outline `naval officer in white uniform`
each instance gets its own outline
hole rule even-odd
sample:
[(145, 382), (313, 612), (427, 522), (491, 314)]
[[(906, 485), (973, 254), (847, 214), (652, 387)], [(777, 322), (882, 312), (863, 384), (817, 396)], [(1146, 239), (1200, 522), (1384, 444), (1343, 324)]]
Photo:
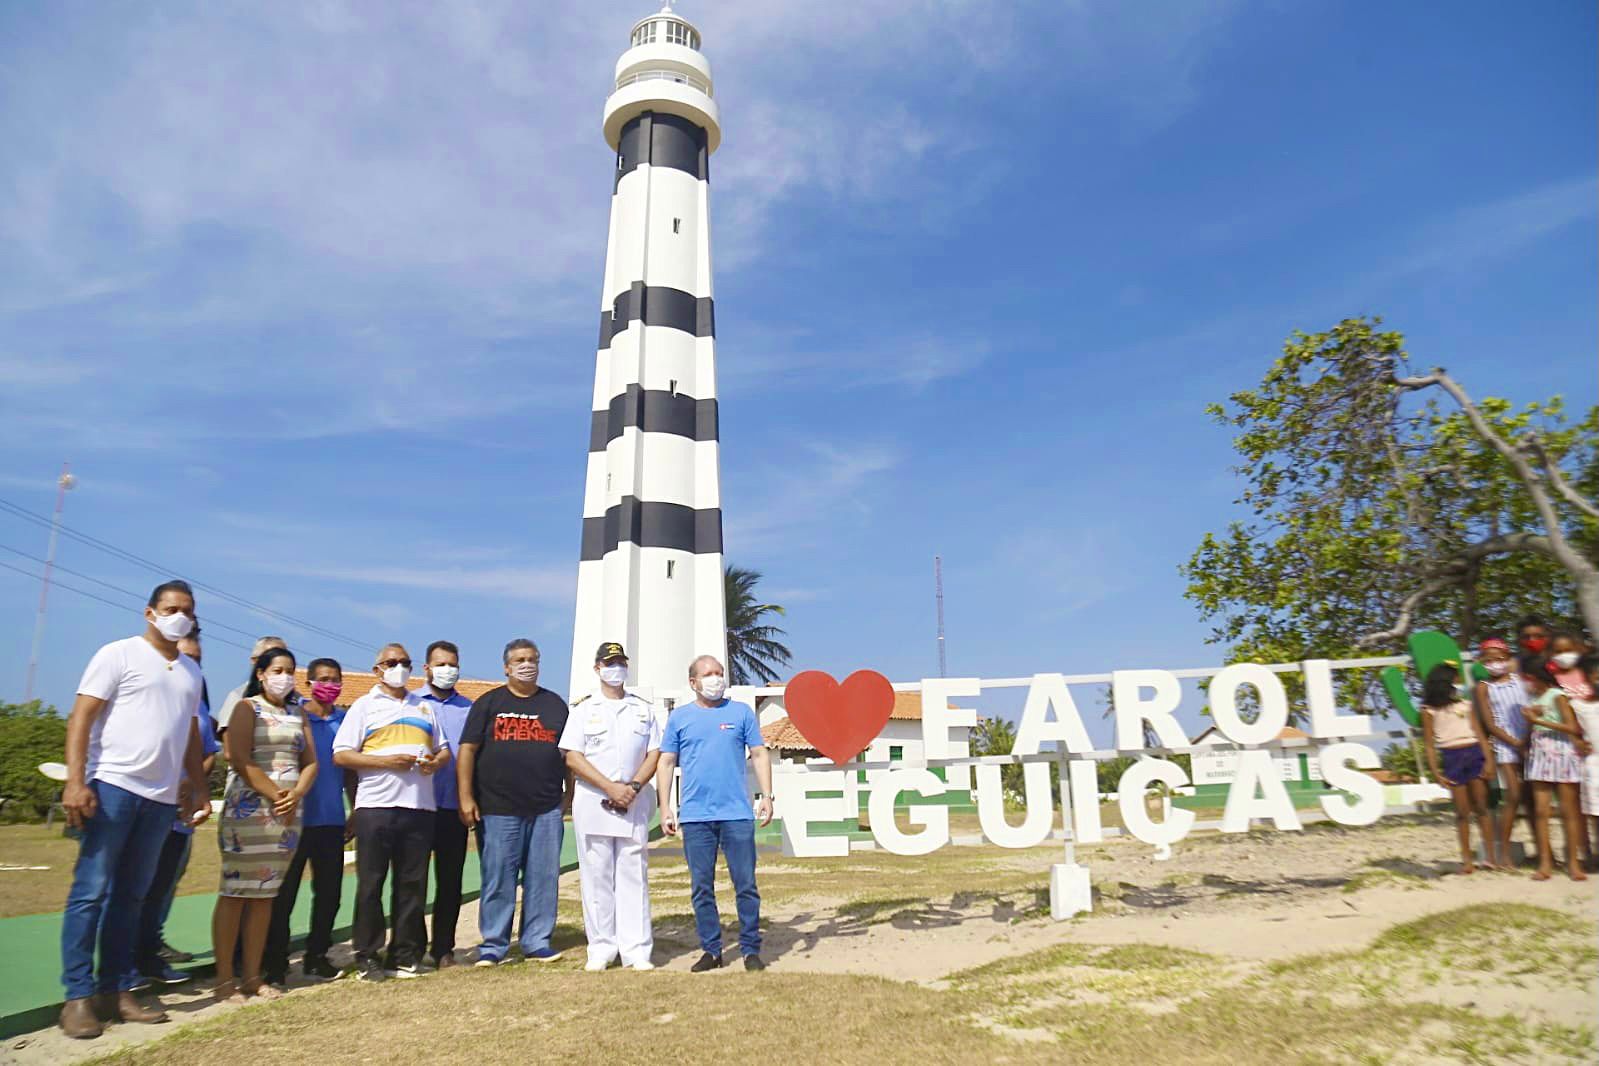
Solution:
[(588, 944), (587, 971), (602, 971), (619, 957), (623, 965), (638, 970), (650, 970), (653, 941), (647, 879), (648, 824), (654, 805), (653, 784), (664, 727), (650, 702), (624, 691), (629, 662), (621, 644), (607, 641), (598, 647), (594, 668), (601, 682), (600, 696), (583, 698), (574, 705), (558, 743), (577, 782), (572, 807), (573, 828), (576, 833), (584, 923)]

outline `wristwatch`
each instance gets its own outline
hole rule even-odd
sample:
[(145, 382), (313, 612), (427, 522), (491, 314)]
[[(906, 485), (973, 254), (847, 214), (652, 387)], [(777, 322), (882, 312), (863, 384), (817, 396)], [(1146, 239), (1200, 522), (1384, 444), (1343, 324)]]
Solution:
[(756, 792), (754, 795), (754, 799), (758, 801), (771, 798), (769, 795), (763, 792)]
[(631, 780), (626, 783), (635, 793), (641, 792), (644, 786), (644, 784), (636, 780)]

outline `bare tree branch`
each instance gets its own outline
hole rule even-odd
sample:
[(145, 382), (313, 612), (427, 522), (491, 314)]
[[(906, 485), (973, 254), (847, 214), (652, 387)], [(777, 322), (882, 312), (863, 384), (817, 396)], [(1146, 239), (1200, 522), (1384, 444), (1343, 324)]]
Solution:
[[(1599, 567), (1571, 547), (1543, 480), (1529, 462), (1525, 452), (1505, 439), (1492, 427), (1461, 386), (1442, 368), (1434, 368), (1430, 374), (1421, 377), (1395, 378), (1394, 383), (1402, 389), (1417, 390), (1433, 386), (1441, 388), (1455, 400), (1479, 437), (1510, 463), (1538, 512), (1548, 538), (1552, 556), (1581, 582), (1599, 582)], [(1597, 619), (1589, 617), (1590, 626)]]
[(1560, 495), (1570, 503), (1591, 517), (1599, 519), (1599, 507), (1585, 498), (1569, 485), (1559, 467), (1549, 456), (1541, 436), (1536, 433), (1528, 432), (1522, 439), (1522, 447), (1536, 458), (1549, 482)]
[(1522, 551), (1536, 552), (1557, 558), (1549, 538), (1536, 534), (1517, 532), (1480, 541), (1467, 547), (1458, 555), (1438, 561), (1425, 569), (1426, 575), (1419, 586), (1401, 600), (1393, 624), (1386, 630), (1366, 634), (1356, 639), (1356, 646), (1373, 647), (1390, 643), (1408, 635), (1412, 629), (1416, 612), (1429, 600), (1439, 593), (1467, 582), (1484, 559), (1492, 556)]

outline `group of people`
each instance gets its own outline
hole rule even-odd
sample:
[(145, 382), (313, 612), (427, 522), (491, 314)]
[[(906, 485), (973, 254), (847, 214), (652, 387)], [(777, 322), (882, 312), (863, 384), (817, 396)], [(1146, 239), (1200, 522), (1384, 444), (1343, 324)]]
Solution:
[[(1586, 880), (1584, 869), (1599, 870), (1599, 661), (1590, 640), (1574, 632), (1554, 631), (1541, 619), (1529, 616), (1518, 623), (1515, 654), (1505, 639), (1482, 640), (1476, 657), (1487, 676), (1465, 687), (1460, 663), (1439, 664), (1425, 678), (1421, 713), (1425, 746), (1432, 776), (1452, 791), (1462, 857), (1461, 873), (1475, 871), (1470, 822), (1476, 821), (1487, 868), (1511, 868), (1511, 839), (1515, 821), (1524, 813), (1532, 826), (1537, 859), (1536, 880), (1549, 880), (1555, 867), (1550, 824), (1557, 804), (1563, 832), (1565, 870), (1572, 880)], [(1500, 800), (1497, 827), (1489, 805), (1496, 784)]]
[[(724, 665), (706, 654), (686, 666), (695, 699), (666, 712), (625, 689), (629, 657), (621, 644), (606, 641), (595, 654), (597, 692), (571, 703), (539, 685), (540, 650), (531, 639), (512, 639), (502, 653), (505, 683), (472, 700), (459, 693), (460, 649), (442, 639), (427, 646), (422, 687), (411, 689), (413, 658), (400, 643), (379, 650), (371, 689), (345, 707), (342, 666), (331, 657), (310, 660), (301, 692), (297, 658), (279, 637), (257, 641), (246, 682), (213, 705), (205, 688), (193, 589), (176, 579), (156, 587), (145, 610), (145, 632), (101, 647), (83, 674), (68, 722), (63, 807), (81, 845), (64, 914), (62, 1030), (71, 1037), (95, 1038), (108, 1020), (162, 1023), (168, 1015), (137, 992), (190, 979), (172, 964), (192, 959), (165, 942), (164, 925), (198, 827), (211, 816), (209, 777), (219, 755), (229, 769), (216, 831), (222, 871), (211, 925), (219, 999), (282, 996), (289, 968), (289, 923), (307, 865), (311, 871), (311, 922), (300, 967), (312, 979), (340, 975), (328, 958), (343, 885), (345, 846), (356, 844), (353, 945), (357, 977), (374, 982), (457, 965), (455, 937), (469, 837), (474, 834), (482, 872), (476, 967), (511, 962), (513, 925), (522, 959), (552, 962), (565, 816), (572, 816), (589, 970), (654, 968), (646, 845), (658, 795), (663, 832), (682, 836), (701, 955), (690, 969), (702, 973), (725, 964), (713, 877), (720, 852), (734, 886), (744, 968), (762, 971), (754, 828), (772, 820), (771, 764), (752, 707), (728, 700)], [(430, 859), (435, 886), (431, 940), (425, 917)], [(752, 766), (758, 791), (745, 784)]]

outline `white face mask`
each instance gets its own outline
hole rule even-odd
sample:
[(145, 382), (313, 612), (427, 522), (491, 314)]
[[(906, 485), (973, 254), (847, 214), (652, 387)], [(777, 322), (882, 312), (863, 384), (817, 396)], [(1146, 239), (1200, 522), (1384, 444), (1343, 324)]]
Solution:
[(431, 668), (431, 682), (436, 688), (446, 691), (453, 690), (459, 677), (459, 667), (444, 665), (436, 665)]
[(193, 629), (195, 621), (186, 614), (180, 612), (168, 615), (155, 615), (152, 620), (154, 625), (164, 638), (174, 642), (188, 635)]
[(1511, 662), (1508, 660), (1489, 661), (1483, 664), (1486, 670), (1492, 675), (1498, 677), (1503, 676), (1509, 673), (1511, 668)]
[(724, 675), (705, 675), (699, 679), (699, 689), (701, 694), (706, 700), (713, 701), (721, 699), (726, 690), (726, 681)]
[(510, 676), (515, 680), (525, 683), (531, 683), (537, 679), (539, 668), (537, 663), (524, 661), (513, 664), (510, 669)]
[(1580, 654), (1573, 652), (1567, 652), (1552, 656), (1552, 661), (1558, 666), (1563, 669), (1570, 669), (1576, 666), (1580, 659)]
[(398, 665), (386, 669), (382, 675), (382, 680), (385, 685), (395, 688), (403, 688), (411, 677), (411, 670), (408, 666)]
[(601, 667), (598, 674), (603, 683), (614, 687), (624, 685), (627, 679), (628, 669), (626, 664), (608, 664)]
[(292, 674), (273, 674), (265, 677), (263, 681), (263, 688), (267, 694), (277, 699), (281, 699), (294, 689), (295, 679)]

